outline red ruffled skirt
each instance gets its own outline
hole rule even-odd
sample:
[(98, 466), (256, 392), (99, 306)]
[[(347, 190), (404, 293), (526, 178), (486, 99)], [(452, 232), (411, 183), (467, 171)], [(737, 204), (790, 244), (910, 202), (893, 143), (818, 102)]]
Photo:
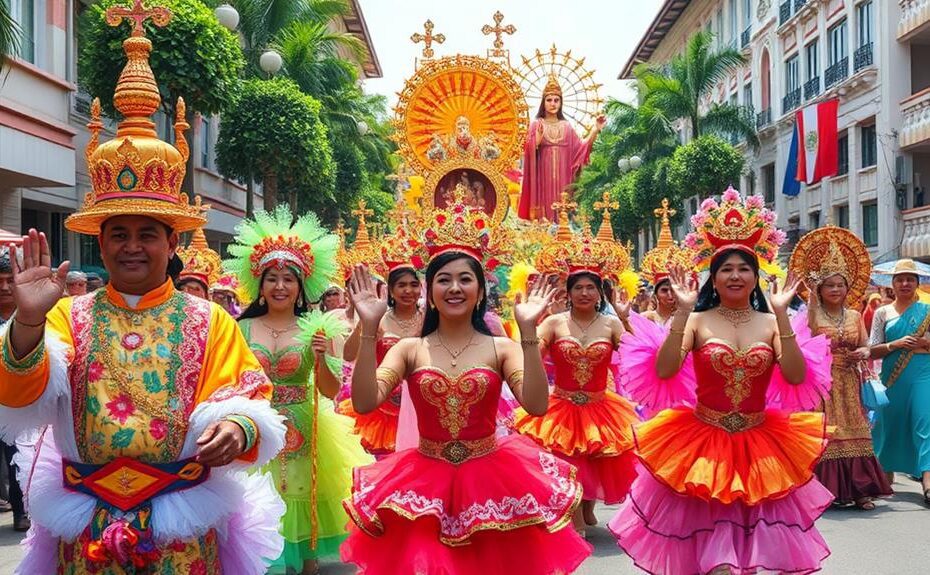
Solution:
[(366, 414), (361, 414), (355, 411), (352, 405), (351, 399), (345, 399), (339, 403), (338, 412), (351, 418), (355, 421), (354, 432), (360, 436), (362, 445), (366, 451), (375, 456), (383, 456), (394, 452), (397, 434), (399, 417), (399, 407), (390, 400), (386, 401), (376, 409)]
[(698, 419), (690, 407), (666, 410), (636, 429), (636, 437), (642, 468), (618, 514), (608, 523), (619, 544), (640, 568), (651, 574), (700, 575), (725, 565), (736, 575), (748, 575), (762, 570), (789, 573), (810, 573), (818, 570), (830, 551), (813, 523), (832, 502), (832, 494), (814, 478), (813, 471), (824, 449), (827, 436), (822, 414), (767, 411), (762, 424), (734, 433)]
[(591, 547), (574, 531), (570, 521), (582, 495), (574, 468), (518, 436), (503, 437), (491, 453), (456, 464), (427, 456), (414, 449), (401, 451), (374, 464), (354, 469), (352, 497), (343, 502), (356, 526), (341, 549), (342, 561), (356, 564), (364, 575), (407, 573), (435, 575), (510, 575), (518, 563), (520, 573), (550, 575), (573, 572), (591, 552)]
[(640, 420), (632, 403), (610, 391), (606, 391), (603, 398), (579, 404), (568, 398), (557, 395), (550, 396), (548, 410), (543, 416), (532, 416), (522, 409), (516, 410), (514, 427), (517, 432), (531, 438), (538, 444), (578, 468), (578, 477), (583, 486), (585, 499), (597, 499), (609, 504), (618, 503), (625, 497), (636, 475), (633, 428)]

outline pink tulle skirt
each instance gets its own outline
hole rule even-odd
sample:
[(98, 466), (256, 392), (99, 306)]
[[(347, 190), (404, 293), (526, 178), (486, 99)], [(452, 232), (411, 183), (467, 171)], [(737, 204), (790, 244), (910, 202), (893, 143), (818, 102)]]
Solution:
[(721, 566), (729, 566), (733, 575), (746, 575), (762, 571), (805, 574), (818, 571), (822, 562), (829, 554), (827, 544), (814, 526), (814, 522), (832, 502), (833, 495), (814, 478), (780, 498), (765, 500), (752, 507), (740, 501), (727, 504), (714, 500), (705, 500), (678, 493), (657, 480), (642, 467), (630, 494), (608, 526), (617, 538), (619, 544), (641, 569), (654, 575), (703, 575)]
[(590, 554), (591, 548), (571, 527), (571, 517), (583, 494), (574, 468), (519, 436), (501, 438), (496, 449), (488, 454), (456, 464), (426, 456), (414, 449), (398, 452), (376, 463), (355, 470), (352, 497), (344, 503), (357, 527), (341, 548), (342, 560), (358, 565), (364, 575), (394, 574), (399, 572), (436, 575), (503, 575), (513, 573), (517, 564), (521, 573), (544, 575), (570, 573)]

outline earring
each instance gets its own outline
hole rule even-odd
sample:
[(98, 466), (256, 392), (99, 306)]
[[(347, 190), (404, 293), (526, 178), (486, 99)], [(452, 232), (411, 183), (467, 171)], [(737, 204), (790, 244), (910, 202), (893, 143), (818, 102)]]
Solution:
[(715, 286), (712, 286), (712, 298), (717, 298), (717, 292)]
[(752, 307), (754, 308), (758, 308), (759, 306), (759, 302), (758, 295), (757, 293), (753, 293), (752, 298)]
[(266, 301), (264, 297), (265, 296), (260, 296), (258, 302), (259, 300), (259, 305), (265, 305)]

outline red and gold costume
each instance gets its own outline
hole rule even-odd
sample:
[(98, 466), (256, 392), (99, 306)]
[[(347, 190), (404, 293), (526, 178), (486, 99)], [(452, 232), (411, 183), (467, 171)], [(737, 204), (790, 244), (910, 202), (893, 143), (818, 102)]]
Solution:
[(212, 288), (220, 279), (222, 271), (222, 261), (218, 253), (210, 248), (202, 228), (197, 228), (193, 233), (190, 244), (185, 248), (178, 249), (178, 256), (184, 264), (184, 268), (177, 279), (181, 282), (188, 280), (194, 280), (202, 284), (208, 296)]
[[(283, 542), (274, 530), (284, 507), (265, 474), (243, 474), (246, 468), (268, 462), (284, 446), (284, 424), (270, 405), (271, 385), (231, 317), (215, 304), (178, 291), (167, 278), (159, 287), (139, 297), (120, 294), (111, 285), (88, 295), (62, 299), (48, 312), (43, 341), (25, 357), (17, 360), (12, 351), (9, 322), (0, 333), (0, 434), (10, 438), (27, 429), (46, 429), (29, 479), (30, 514), (33, 522), (23, 563), (24, 572), (118, 575), (144, 573), (263, 574), (265, 561), (279, 554)], [(125, 15), (135, 18), (134, 34), (123, 43), (129, 60), (116, 89), (115, 104), (124, 117), (115, 139), (98, 146), (101, 125), (99, 100), (92, 105), (91, 138), (87, 153), (93, 188), (81, 209), (64, 223), (72, 231), (98, 236), (105, 220), (118, 215), (138, 215), (156, 219), (178, 232), (191, 231), (207, 222), (198, 197), (192, 205), (180, 191), (187, 157), (183, 101), (179, 102), (175, 129), (180, 150), (157, 139), (150, 117), (160, 105), (159, 93), (147, 61), (151, 46), (140, 24), (146, 15), (162, 26), (172, 15), (162, 7), (146, 11), (138, 1), (132, 10), (111, 7), (107, 19), (117, 25)], [(250, 448), (227, 467), (208, 468), (197, 460), (198, 440), (207, 427), (223, 419), (240, 425)]]
[[(685, 366), (674, 379), (696, 380), (696, 389), (680, 398), (696, 397), (696, 404), (667, 408), (636, 429), (636, 443), (642, 469), (618, 513), (608, 524), (623, 549), (641, 569), (653, 574), (703, 574), (725, 566), (729, 573), (745, 575), (762, 571), (813, 573), (830, 552), (813, 523), (832, 502), (832, 495), (815, 479), (813, 471), (826, 446), (826, 430), (822, 414), (808, 412), (828, 390), (830, 352), (824, 337), (811, 338), (801, 322), (794, 325), (807, 368), (804, 383), (790, 385), (781, 374), (771, 342), (754, 342), (741, 349), (724, 340), (712, 338), (688, 353), (693, 360), (693, 374), (687, 374)], [(774, 253), (784, 237), (773, 228), (774, 217), (758, 196), (744, 199), (732, 188), (723, 195), (721, 204), (707, 199), (693, 223), (698, 230), (691, 240), (702, 263), (709, 264), (713, 257), (736, 246), (765, 260)], [(652, 371), (651, 382), (657, 387), (667, 384), (654, 376), (657, 346), (651, 355), (639, 352), (640, 365), (625, 364), (624, 368)], [(640, 321), (625, 345), (640, 345), (634, 339), (656, 341), (640, 332), (662, 329), (647, 321)], [(684, 386), (677, 384), (668, 388), (678, 390)]]

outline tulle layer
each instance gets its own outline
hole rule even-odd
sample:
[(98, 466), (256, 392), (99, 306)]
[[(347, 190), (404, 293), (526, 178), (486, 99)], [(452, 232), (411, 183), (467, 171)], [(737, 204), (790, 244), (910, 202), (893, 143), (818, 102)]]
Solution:
[(818, 570), (822, 561), (830, 554), (827, 545), (813, 524), (831, 503), (833, 495), (814, 479), (781, 498), (750, 506), (738, 501), (730, 504), (704, 500), (675, 492), (644, 470), (633, 484), (630, 496), (622, 505), (617, 515), (609, 522), (608, 527), (617, 538), (619, 544), (641, 569), (656, 575), (704, 575), (725, 564), (736, 574), (751, 574), (761, 570), (785, 573), (810, 573)]
[(859, 499), (867, 497), (882, 497), (892, 495), (893, 491), (880, 464), (874, 456), (851, 457), (821, 460), (815, 469), (818, 480), (832, 493), (838, 503), (852, 503)]
[(441, 459), (431, 458), (414, 449), (398, 452), (376, 463), (355, 470), (352, 497), (344, 502), (355, 523), (369, 535), (378, 536), (387, 533), (385, 519), (395, 514), (411, 521), (430, 516), (437, 521), (429, 536), (447, 545), (466, 545), (479, 531), (509, 531), (531, 526), (542, 526), (551, 533), (567, 525), (582, 496), (575, 469), (551, 454), (543, 452), (529, 440), (518, 435), (502, 438), (494, 451), (456, 465)]
[(749, 505), (755, 505), (765, 500), (780, 497), (810, 480), (813, 470), (825, 447), (826, 435), (823, 413), (787, 413), (774, 410), (765, 411), (765, 420), (757, 426), (733, 433), (698, 419), (690, 408), (676, 408), (662, 412), (636, 429), (637, 450), (641, 460), (652, 474), (675, 491), (708, 500), (713, 499), (725, 503), (741, 501)]
[(515, 414), (514, 428), (519, 433), (529, 437), (545, 448), (556, 453), (575, 457), (586, 456), (616, 456), (632, 449), (634, 445), (633, 434), (633, 425), (641, 422), (633, 405), (613, 392), (607, 391), (602, 399), (579, 405), (566, 398), (555, 396), (550, 396), (548, 409), (543, 416), (532, 416), (520, 407)]
[(793, 412), (817, 409), (822, 403), (824, 399), (829, 397), (832, 384), (832, 355), (829, 338), (825, 335), (812, 336), (809, 326), (806, 312), (802, 312), (793, 318), (791, 322), (798, 346), (805, 361), (806, 369), (804, 381), (799, 384), (790, 383), (783, 376), (780, 365), (776, 363), (766, 395), (766, 405), (771, 408), (779, 409)]
[(358, 565), (360, 575), (394, 575), (398, 573), (414, 573), (420, 575), (512, 575), (517, 572), (538, 575), (561, 575), (573, 572), (591, 553), (592, 549), (569, 524), (553, 532), (540, 525), (507, 531), (485, 531), (474, 534), (465, 546), (451, 546), (443, 544), (435, 535), (440, 528), (438, 518), (426, 516), (412, 521), (391, 511), (383, 511), (382, 515), (383, 535), (374, 538), (355, 527), (341, 549), (342, 561)]
[(361, 439), (362, 446), (370, 453), (376, 455), (382, 455), (394, 452), (395, 448), (398, 426), (398, 408), (392, 404), (388, 407), (389, 402), (366, 414), (361, 414), (355, 411), (349, 398), (339, 403), (339, 413), (346, 415), (354, 420), (354, 431)]
[(583, 499), (588, 500), (598, 500), (608, 504), (617, 504), (626, 497), (637, 474), (637, 465), (638, 459), (633, 449), (617, 456), (601, 457), (571, 457), (557, 454), (559, 458), (569, 463), (578, 469), (577, 476), (583, 488)]

